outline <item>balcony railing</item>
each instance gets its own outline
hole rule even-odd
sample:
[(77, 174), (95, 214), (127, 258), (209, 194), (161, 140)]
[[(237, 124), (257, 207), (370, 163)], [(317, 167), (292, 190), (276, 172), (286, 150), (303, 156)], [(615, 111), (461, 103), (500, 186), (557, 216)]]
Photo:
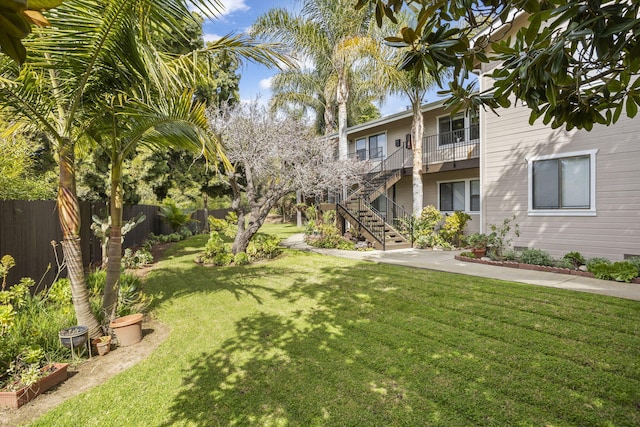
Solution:
[(449, 162), (454, 162), (468, 159), (479, 158), (479, 125), (475, 124), (467, 128), (445, 133), (441, 133), (437, 135), (433, 135), (423, 138), (423, 164), (427, 165), (431, 164)]

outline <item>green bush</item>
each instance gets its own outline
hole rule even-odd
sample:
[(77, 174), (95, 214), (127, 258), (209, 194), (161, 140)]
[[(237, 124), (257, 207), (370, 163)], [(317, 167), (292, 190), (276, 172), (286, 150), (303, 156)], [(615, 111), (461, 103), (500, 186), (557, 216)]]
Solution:
[(280, 240), (277, 236), (260, 233), (256, 233), (253, 237), (247, 248), (247, 253), (252, 261), (263, 259), (270, 259), (274, 258), (280, 254), (282, 250), (280, 247)]
[(612, 262), (608, 259), (600, 257), (593, 257), (595, 258), (590, 258), (586, 263), (587, 271), (594, 273), (593, 272), (592, 270), (596, 265), (601, 264), (607, 264), (608, 266)]
[(527, 248), (522, 251), (520, 258), (520, 262), (528, 264), (546, 266), (553, 266), (553, 260), (549, 253), (539, 249), (531, 248)]
[(569, 261), (570, 265), (568, 268), (572, 268), (576, 269), (580, 266), (586, 263), (585, 259), (579, 252), (575, 251), (567, 253), (563, 256), (563, 260)]
[(640, 274), (640, 257), (633, 257), (625, 261), (635, 266), (638, 271), (639, 276)]
[(127, 248), (122, 258), (122, 265), (126, 268), (132, 269), (136, 268), (153, 263), (153, 257), (149, 250), (142, 248), (134, 252), (133, 252), (131, 248)]
[(588, 266), (588, 271), (594, 274), (596, 278), (604, 280), (613, 280), (621, 282), (629, 282), (639, 275), (637, 267), (632, 263), (625, 261), (612, 263), (606, 259), (606, 262), (603, 261), (599, 262), (595, 262)]
[(174, 232), (178, 232), (184, 227), (191, 221), (191, 211), (181, 209), (175, 205), (172, 201), (166, 201), (163, 205), (159, 207), (159, 211), (158, 215), (171, 227)]
[(471, 216), (464, 212), (456, 211), (452, 214), (445, 217), (445, 222), (440, 231), (441, 234), (445, 241), (455, 246), (461, 247), (462, 236), (469, 220), (471, 220)]
[(244, 252), (238, 252), (234, 257), (233, 261), (235, 265), (246, 265), (250, 263), (250, 260), (248, 255)]
[(212, 216), (209, 216), (208, 220), (210, 229), (212, 231), (216, 231), (220, 232), (225, 230), (229, 225), (228, 222), (223, 219), (219, 219)]

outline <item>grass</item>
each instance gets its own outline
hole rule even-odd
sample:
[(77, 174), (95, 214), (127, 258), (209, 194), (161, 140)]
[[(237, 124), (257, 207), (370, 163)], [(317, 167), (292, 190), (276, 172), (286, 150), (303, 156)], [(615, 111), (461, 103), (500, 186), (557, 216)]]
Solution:
[(204, 244), (207, 236), (196, 236), (173, 247), (147, 281), (147, 291), (154, 295), (153, 316), (171, 328), (170, 337), (145, 361), (96, 388), (66, 402), (37, 421), (34, 425), (193, 426), (235, 425), (284, 426), (406, 426), (419, 425), (452, 426), (488, 425), (505, 426), (640, 426), (640, 303), (615, 298), (389, 265), (380, 265), (290, 250), (276, 260), (243, 267), (207, 268), (195, 264), (192, 259)]

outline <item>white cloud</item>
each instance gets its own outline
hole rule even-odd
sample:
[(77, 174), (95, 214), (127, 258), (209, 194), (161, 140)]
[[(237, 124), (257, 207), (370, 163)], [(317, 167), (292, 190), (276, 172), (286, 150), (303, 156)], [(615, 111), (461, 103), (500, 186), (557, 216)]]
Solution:
[(245, 11), (250, 9), (248, 5), (245, 4), (245, 0), (221, 0), (221, 2), (224, 7), (221, 12), (220, 16), (224, 16), (229, 15), (237, 11)]
[(203, 36), (205, 42), (214, 42), (222, 38), (223, 36), (213, 33), (205, 33)]
[(271, 89), (273, 77), (268, 77), (270, 78), (261, 79), (259, 83), (259, 88), (263, 90), (266, 90)]
[(209, 12), (214, 12), (213, 15), (204, 10), (199, 10), (193, 3), (189, 2), (189, 10), (196, 10), (202, 14), (211, 18), (215, 18), (220, 19), (232, 14), (237, 11), (246, 11), (251, 8), (245, 4), (245, 0), (220, 0), (222, 7), (209, 10)]

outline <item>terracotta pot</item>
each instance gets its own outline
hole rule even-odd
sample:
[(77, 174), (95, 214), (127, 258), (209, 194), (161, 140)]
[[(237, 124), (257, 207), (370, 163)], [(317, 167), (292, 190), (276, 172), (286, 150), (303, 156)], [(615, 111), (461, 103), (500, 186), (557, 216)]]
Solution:
[(118, 346), (126, 346), (138, 343), (142, 338), (142, 327), (141, 327), (143, 315), (144, 314), (138, 313), (114, 319), (110, 324), (110, 326), (113, 330), (118, 341)]
[(99, 338), (92, 340), (92, 343), (95, 348), (97, 353), (101, 356), (108, 354), (110, 350), (111, 342), (111, 337), (109, 336), (104, 336)]
[(473, 247), (472, 252), (476, 257), (477, 258), (481, 258), (485, 256), (486, 254), (486, 249), (482, 249), (474, 248)]
[(40, 370), (44, 372), (51, 370), (49, 374), (41, 378), (30, 386), (24, 387), (16, 391), (4, 391), (0, 392), (0, 407), (18, 408), (56, 385), (67, 379), (67, 372), (68, 364), (64, 363), (56, 363), (45, 366)]

